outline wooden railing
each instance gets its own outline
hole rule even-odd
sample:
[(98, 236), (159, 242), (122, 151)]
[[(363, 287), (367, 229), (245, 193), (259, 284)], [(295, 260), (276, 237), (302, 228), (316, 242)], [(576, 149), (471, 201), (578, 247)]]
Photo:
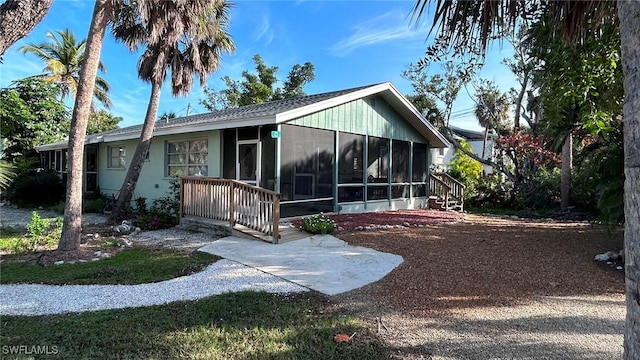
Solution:
[(458, 204), (460, 211), (463, 211), (464, 193), (465, 186), (456, 179), (445, 173), (439, 173), (437, 174), (430, 174), (429, 183), (430, 194), (434, 195), (442, 199), (444, 207), (447, 211), (449, 208), (450, 200), (455, 200)]
[(182, 177), (181, 181), (180, 218), (188, 215), (229, 222), (232, 227), (238, 224), (271, 237), (273, 243), (279, 243), (280, 195), (275, 192), (235, 180), (227, 179), (199, 177)]
[(452, 177), (446, 173), (439, 173), (435, 175), (437, 176), (446, 184), (450, 187), (450, 196), (462, 203), (464, 199), (464, 193), (465, 185), (464, 185), (456, 179)]

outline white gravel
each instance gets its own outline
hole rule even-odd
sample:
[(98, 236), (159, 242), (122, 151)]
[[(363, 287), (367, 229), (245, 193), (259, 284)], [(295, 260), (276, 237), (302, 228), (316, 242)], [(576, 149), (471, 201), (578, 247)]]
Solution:
[(135, 285), (66, 285), (62, 286), (31, 284), (0, 285), (0, 315), (29, 315), (29, 316), (91, 311), (165, 304), (171, 302), (185, 300), (195, 300), (205, 297), (224, 293), (242, 291), (263, 291), (271, 293), (287, 293), (308, 291), (308, 289), (255, 269), (229, 260), (222, 259), (198, 273), (161, 282)]

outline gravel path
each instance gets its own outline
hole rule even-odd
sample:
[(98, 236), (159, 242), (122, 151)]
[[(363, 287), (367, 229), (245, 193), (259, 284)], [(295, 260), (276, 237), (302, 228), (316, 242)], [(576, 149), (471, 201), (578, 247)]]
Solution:
[(67, 285), (63, 286), (28, 284), (4, 285), (0, 286), (0, 315), (44, 315), (74, 312), (78, 312), (157, 305), (184, 300), (194, 300), (209, 296), (225, 293), (250, 290), (274, 293), (287, 293), (308, 291), (307, 289), (277, 277), (229, 260), (223, 259), (209, 266), (202, 272), (161, 282), (135, 285)]
[[(64, 215), (48, 210), (28, 210), (15, 208), (4, 205), (0, 207), (0, 227), (24, 228), (26, 224), (30, 221), (32, 211), (36, 211), (42, 218), (56, 218), (61, 217)], [(104, 224), (107, 220), (106, 216), (102, 214), (92, 213), (83, 214), (83, 224), (88, 225)]]

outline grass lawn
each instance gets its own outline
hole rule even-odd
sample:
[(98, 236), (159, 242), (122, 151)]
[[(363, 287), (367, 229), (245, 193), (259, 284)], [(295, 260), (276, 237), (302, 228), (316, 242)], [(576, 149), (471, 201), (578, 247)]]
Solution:
[[(51, 357), (63, 359), (94, 358), (98, 359), (175, 358), (202, 359), (380, 359), (387, 358), (377, 337), (361, 326), (355, 318), (345, 316), (324, 298), (316, 294), (277, 295), (253, 292), (242, 292), (209, 297), (197, 301), (172, 303), (168, 305), (41, 317), (13, 317), (3, 316), (0, 329), (0, 342), (6, 350), (18, 345), (45, 346), (57, 353)], [(333, 336), (340, 332), (350, 334), (356, 333), (350, 343), (336, 343)], [(4, 349), (3, 358), (11, 358)]]
[(65, 284), (136, 284), (162, 281), (198, 272), (208, 265), (217, 261), (219, 258), (213, 255), (197, 251), (189, 254), (164, 250), (142, 249), (123, 250), (110, 258), (82, 263), (55, 265), (43, 267), (32, 263), (6, 262), (2, 264), (0, 283), (4, 284), (13, 283), (36, 283), (60, 285)]

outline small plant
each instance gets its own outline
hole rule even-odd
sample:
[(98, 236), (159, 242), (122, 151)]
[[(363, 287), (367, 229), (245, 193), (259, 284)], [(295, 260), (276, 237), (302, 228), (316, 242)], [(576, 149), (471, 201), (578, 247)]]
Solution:
[(17, 242), (12, 246), (12, 250), (17, 254), (35, 251), (38, 246), (52, 247), (58, 243), (62, 232), (63, 218), (56, 218), (52, 225), (51, 220), (42, 218), (38, 213), (34, 211), (28, 224), (26, 225), (27, 231), (26, 237), (21, 241)]
[(330, 234), (336, 231), (336, 226), (334, 221), (321, 213), (321, 214), (305, 217), (301, 219), (301, 224), (300, 228), (304, 231), (313, 234)]
[(160, 213), (151, 211), (144, 214), (138, 215), (133, 221), (133, 226), (139, 227), (143, 230), (152, 230), (165, 229), (170, 228), (177, 225), (177, 217), (164, 213)]
[(138, 214), (146, 214), (148, 210), (147, 209), (147, 198), (145, 197), (139, 196), (135, 198), (135, 200), (136, 208), (138, 212)]
[(101, 246), (106, 247), (118, 247), (122, 245), (122, 244), (119, 240), (113, 239), (109, 239), (111, 240), (106, 240), (101, 243)]

